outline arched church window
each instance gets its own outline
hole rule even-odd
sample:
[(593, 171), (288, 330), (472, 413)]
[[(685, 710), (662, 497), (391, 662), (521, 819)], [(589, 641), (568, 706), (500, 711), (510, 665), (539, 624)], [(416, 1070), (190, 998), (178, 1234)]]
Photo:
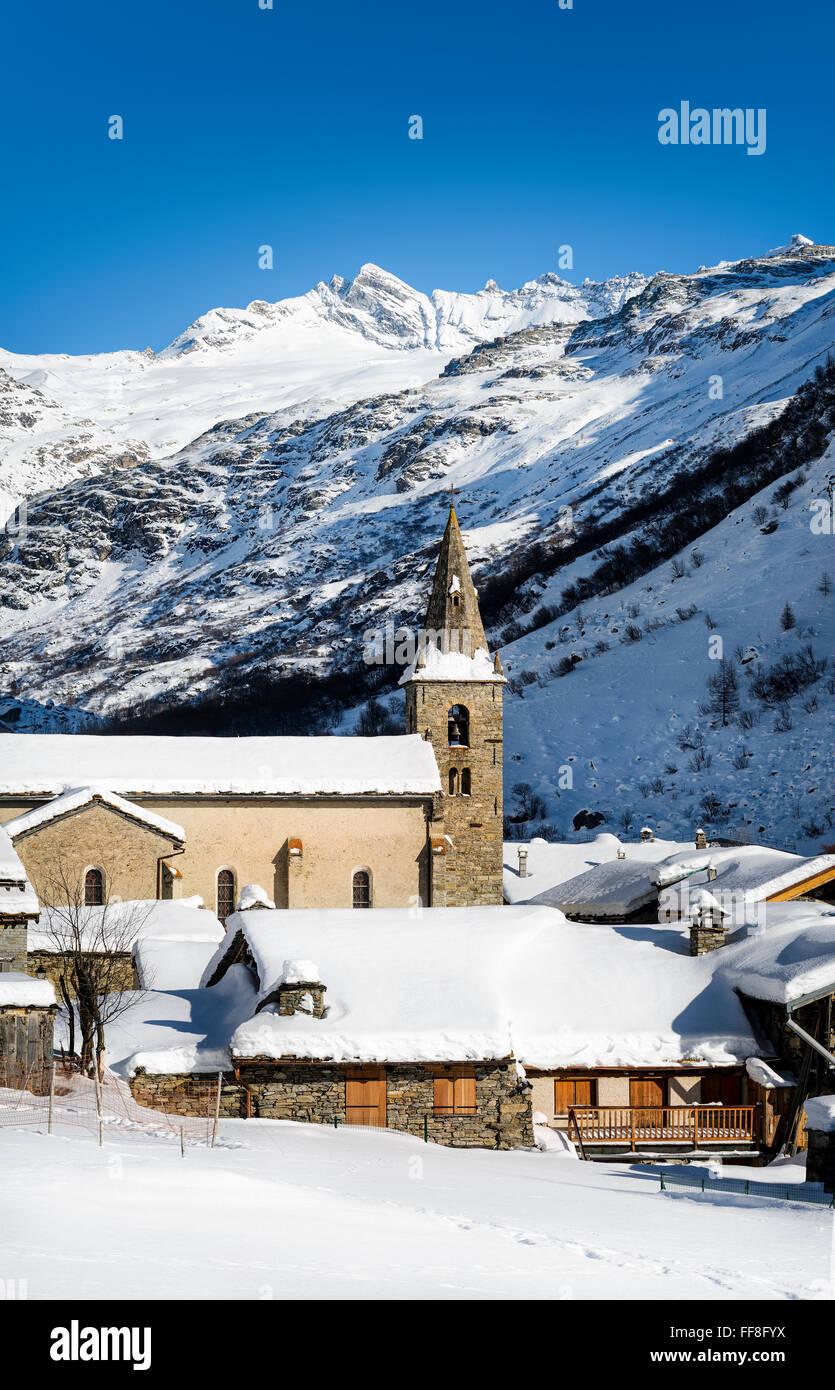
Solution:
[(227, 918), (234, 912), (235, 904), (235, 877), (233, 871), (226, 869), (218, 871), (217, 880), (217, 915), (220, 921), (225, 925)]
[(367, 870), (359, 870), (354, 873), (352, 881), (352, 906), (356, 909), (365, 909), (371, 907), (371, 898), (370, 875)]
[(471, 770), (468, 768), (463, 768), (461, 772), (461, 791), (462, 795), (471, 795)]
[(466, 707), (455, 703), (448, 712), (448, 742), (450, 746), (469, 746), (469, 713)]
[(450, 767), (448, 777), (448, 787), (449, 795), (453, 796), (457, 794), (458, 786), (458, 776), (457, 769)]
[(84, 885), (84, 899), (85, 905), (103, 905), (104, 899), (104, 880), (102, 871), (97, 868), (91, 868), (86, 871)]

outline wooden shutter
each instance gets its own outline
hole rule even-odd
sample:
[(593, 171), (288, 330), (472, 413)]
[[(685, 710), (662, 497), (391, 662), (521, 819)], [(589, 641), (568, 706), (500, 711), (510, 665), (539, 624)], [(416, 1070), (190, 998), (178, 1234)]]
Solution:
[(346, 1077), (346, 1121), (350, 1124), (367, 1125), (381, 1127), (386, 1127), (386, 1076), (384, 1068), (353, 1068), (348, 1070)]
[(572, 1106), (595, 1106), (597, 1102), (597, 1082), (595, 1077), (555, 1078), (555, 1097), (554, 1106), (555, 1114), (566, 1114)]
[(456, 1114), (474, 1114), (476, 1110), (476, 1084), (474, 1071), (469, 1069), (462, 1069), (454, 1077), (454, 1106)]
[(575, 1078), (574, 1083), (575, 1095), (574, 1104), (577, 1106), (592, 1106), (596, 1104), (596, 1081), (591, 1078)]
[(574, 1105), (574, 1081), (563, 1078), (557, 1078), (554, 1083), (555, 1098), (554, 1103), (554, 1112), (559, 1115), (568, 1113), (569, 1109)]
[(701, 1102), (706, 1104), (719, 1102), (727, 1106), (735, 1106), (741, 1104), (741, 1081), (739, 1076), (731, 1075), (725, 1075), (720, 1072), (712, 1072), (704, 1075), (701, 1080), (700, 1097)]
[(630, 1078), (630, 1106), (642, 1108), (660, 1108), (666, 1105), (666, 1083), (664, 1078), (635, 1076)]
[(454, 1081), (451, 1074), (437, 1074), (434, 1079), (434, 1110), (436, 1114), (454, 1114)]

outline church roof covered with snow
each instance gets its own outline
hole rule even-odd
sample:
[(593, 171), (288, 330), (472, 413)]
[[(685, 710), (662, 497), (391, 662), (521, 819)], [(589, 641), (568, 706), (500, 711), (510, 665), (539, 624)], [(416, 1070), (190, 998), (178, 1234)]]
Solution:
[(74, 813), (96, 803), (103, 804), (125, 816), (146, 826), (173, 840), (181, 842), (185, 841), (185, 831), (177, 824), (122, 798), (112, 791), (96, 787), (84, 787), (68, 791), (5, 823), (4, 830), (13, 839), (31, 832), (52, 821)]
[(211, 737), (0, 734), (0, 794), (54, 796), (78, 789), (80, 774), (98, 789), (123, 796), (220, 794), (225, 795), (431, 795), (440, 790), (440, 779), (432, 746), (418, 735), (370, 737)]

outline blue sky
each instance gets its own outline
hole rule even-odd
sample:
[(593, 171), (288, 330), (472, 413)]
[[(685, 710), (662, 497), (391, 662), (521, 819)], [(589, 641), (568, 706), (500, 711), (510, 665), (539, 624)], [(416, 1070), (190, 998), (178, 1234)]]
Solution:
[[(557, 247), (574, 247), (574, 281), (628, 271), (681, 270), (770, 248), (798, 230), (821, 241), (835, 241), (830, 70), (835, 26), (832, 0), (810, 0), (798, 11), (778, 0), (576, 0), (568, 11), (552, 0), (424, 0), (420, 3), (274, 0), (274, 10), (260, 10), (257, 0), (40, 0), (7, 8), (4, 23), (5, 72), (0, 97), (4, 142), (0, 346), (23, 352), (160, 348), (206, 308), (297, 294), (335, 272), (349, 276), (365, 261), (375, 261), (420, 288), (477, 289), (491, 276), (508, 289), (557, 266)], [(693, 105), (766, 108), (768, 149), (758, 158), (739, 147), (661, 147), (657, 112), (685, 99)], [(257, 268), (261, 244), (274, 247), (274, 270)], [(108, 117), (124, 119), (124, 140), (107, 139)], [(408, 140), (408, 117), (424, 120), (424, 140)]]

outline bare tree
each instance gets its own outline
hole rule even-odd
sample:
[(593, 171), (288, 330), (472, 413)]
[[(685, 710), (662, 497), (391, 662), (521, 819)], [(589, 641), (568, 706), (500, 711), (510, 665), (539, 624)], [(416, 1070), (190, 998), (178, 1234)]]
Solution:
[(135, 1005), (144, 991), (135, 989), (130, 973), (125, 968), (125, 957), (130, 958), (133, 945), (153, 911), (153, 901), (127, 901), (110, 897), (106, 887), (112, 880), (106, 864), (99, 858), (104, 880), (103, 902), (97, 905), (86, 903), (85, 875), (63, 854), (57, 853), (38, 877), (38, 893), (41, 904), (40, 934), (45, 937), (58, 974), (58, 986), (68, 1014), (71, 1052), (75, 1049), (76, 1012), (81, 1044), (80, 1051), (82, 1071), (92, 1072), (94, 1053), (99, 1074), (103, 1070), (106, 1043), (105, 1026)]

